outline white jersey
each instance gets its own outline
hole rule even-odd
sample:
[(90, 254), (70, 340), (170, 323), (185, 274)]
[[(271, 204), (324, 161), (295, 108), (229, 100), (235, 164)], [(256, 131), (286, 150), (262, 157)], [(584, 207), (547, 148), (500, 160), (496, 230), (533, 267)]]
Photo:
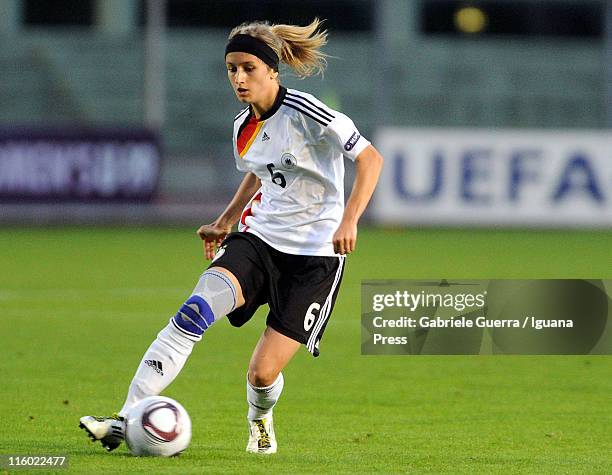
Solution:
[(239, 231), (252, 233), (279, 251), (289, 254), (323, 256), (335, 256), (332, 239), (341, 221), (344, 210), (344, 157), (354, 160), (371, 142), (362, 137), (349, 117), (328, 107), (310, 94), (287, 88), (281, 86), (276, 101), (270, 110), (257, 121), (249, 106), (234, 119), (233, 145), (236, 164), (239, 171), (254, 173), (261, 181), (261, 187), (246, 206), (239, 223)]

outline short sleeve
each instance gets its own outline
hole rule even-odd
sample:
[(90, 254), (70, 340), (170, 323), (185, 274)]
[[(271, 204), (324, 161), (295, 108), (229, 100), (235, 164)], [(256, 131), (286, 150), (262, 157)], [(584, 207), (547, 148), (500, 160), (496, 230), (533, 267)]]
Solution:
[(349, 117), (342, 113), (338, 112), (334, 112), (334, 118), (325, 128), (325, 135), (329, 143), (336, 149), (353, 162), (359, 154), (371, 143), (360, 134), (353, 122)]

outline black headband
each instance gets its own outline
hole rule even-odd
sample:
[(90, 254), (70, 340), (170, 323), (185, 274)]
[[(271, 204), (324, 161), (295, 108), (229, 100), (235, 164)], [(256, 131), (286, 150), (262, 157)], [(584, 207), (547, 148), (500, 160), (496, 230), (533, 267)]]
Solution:
[(241, 34), (237, 34), (229, 40), (225, 50), (225, 55), (231, 52), (243, 52), (252, 54), (260, 59), (269, 66), (274, 69), (278, 69), (279, 58), (272, 48), (262, 41), (249, 35)]

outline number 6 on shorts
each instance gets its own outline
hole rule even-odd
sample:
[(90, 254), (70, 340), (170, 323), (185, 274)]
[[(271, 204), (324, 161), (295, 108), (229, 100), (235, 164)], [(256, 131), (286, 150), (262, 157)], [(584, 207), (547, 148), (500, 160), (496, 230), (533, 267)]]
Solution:
[(311, 329), (315, 322), (317, 317), (312, 313), (315, 311), (319, 311), (321, 307), (320, 304), (319, 304), (315, 302), (310, 305), (306, 313), (304, 321), (304, 329), (305, 331), (309, 331)]

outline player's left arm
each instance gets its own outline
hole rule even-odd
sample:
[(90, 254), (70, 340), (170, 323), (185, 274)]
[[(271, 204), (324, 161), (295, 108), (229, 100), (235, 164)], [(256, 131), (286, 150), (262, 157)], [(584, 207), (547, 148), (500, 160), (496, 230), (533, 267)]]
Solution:
[(383, 158), (380, 154), (372, 145), (368, 145), (355, 159), (356, 165), (356, 173), (355, 178), (350, 196), (346, 204), (341, 222), (333, 237), (334, 252), (341, 254), (347, 254), (353, 252), (356, 246), (357, 232), (357, 225), (359, 220), (372, 196), (379, 178), (383, 163)]

